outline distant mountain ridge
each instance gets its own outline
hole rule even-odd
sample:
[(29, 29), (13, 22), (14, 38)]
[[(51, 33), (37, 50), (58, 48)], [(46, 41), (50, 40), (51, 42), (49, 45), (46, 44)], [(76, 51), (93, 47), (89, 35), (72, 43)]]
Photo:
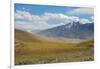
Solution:
[(56, 27), (50, 29), (44, 30), (39, 32), (38, 34), (49, 36), (54, 37), (58, 37), (71, 38), (84, 39), (89, 39), (87, 38), (93, 39), (94, 35), (94, 23), (91, 23), (81, 24), (78, 22), (74, 23), (73, 22), (72, 26), (69, 27), (69, 24), (64, 25)]

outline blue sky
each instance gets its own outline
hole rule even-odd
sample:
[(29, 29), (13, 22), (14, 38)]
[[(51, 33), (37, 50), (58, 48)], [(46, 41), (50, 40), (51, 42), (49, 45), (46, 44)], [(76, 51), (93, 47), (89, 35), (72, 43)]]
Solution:
[[(76, 7), (65, 7), (65, 6), (49, 6), (49, 5), (30, 5), (30, 4), (15, 4), (15, 12), (16, 12), (16, 10), (25, 10), (26, 9), (26, 11), (30, 11), (31, 14), (40, 15), (46, 12), (48, 12), (48, 13), (63, 13), (63, 14), (66, 14), (66, 11), (68, 11), (76, 8)], [(25, 9), (23, 9), (24, 7)], [(78, 8), (78, 7), (77, 8)]]
[[(29, 30), (36, 29), (36, 30), (39, 29), (45, 29), (50, 28), (61, 25), (68, 23), (72, 21), (80, 21), (80, 23), (83, 22), (81, 23), (86, 23), (93, 22), (94, 16), (94, 10), (93, 8), (79, 7), (62, 6), (57, 6), (43, 5), (39, 5), (23, 4), (15, 4), (15, 11), (14, 9), (15, 15), (15, 21), (16, 25), (15, 23), (16, 28), (25, 29)], [(33, 26), (37, 26), (37, 28), (35, 27)], [(43, 25), (45, 26), (42, 26)]]

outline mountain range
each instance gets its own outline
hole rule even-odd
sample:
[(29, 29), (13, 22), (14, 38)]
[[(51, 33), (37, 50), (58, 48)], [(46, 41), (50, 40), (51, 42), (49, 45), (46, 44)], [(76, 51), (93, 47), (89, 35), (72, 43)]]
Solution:
[(82, 24), (78, 22), (74, 22), (72, 25), (70, 24), (63, 25), (55, 27), (48, 29), (38, 32), (38, 34), (44, 35), (52, 37), (61, 37), (75, 39), (93, 39), (94, 37), (94, 23), (90, 23)]

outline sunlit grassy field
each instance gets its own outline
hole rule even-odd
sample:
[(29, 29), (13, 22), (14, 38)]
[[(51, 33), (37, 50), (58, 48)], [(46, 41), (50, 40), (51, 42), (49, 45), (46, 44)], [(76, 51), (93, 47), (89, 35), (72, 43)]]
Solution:
[(41, 64), (52, 63), (69, 62), (73, 62), (88, 61), (93, 61), (94, 59), (94, 42), (89, 40), (90, 41), (86, 41), (79, 43), (73, 43), (57, 42), (37, 42), (39, 41), (35, 42), (28, 42), (20, 41), (16, 40), (15, 43), (15, 65), (19, 65), (34, 64)]

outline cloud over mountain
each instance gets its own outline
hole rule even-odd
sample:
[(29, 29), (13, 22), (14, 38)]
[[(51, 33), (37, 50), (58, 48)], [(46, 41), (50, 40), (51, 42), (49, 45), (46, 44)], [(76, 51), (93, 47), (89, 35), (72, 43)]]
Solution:
[(31, 14), (30, 12), (26, 11), (17, 10), (15, 13), (15, 28), (23, 29), (28, 30), (34, 29), (38, 30), (36, 29), (41, 30), (51, 28), (58, 26), (63, 25), (70, 23), (81, 21), (79, 22), (83, 24), (85, 23), (87, 23), (91, 22), (87, 19), (80, 19), (79, 17), (75, 16), (68, 16), (61, 13), (49, 13), (45, 12), (44, 14), (40, 15)]
[(83, 24), (90, 23), (92, 23), (87, 19), (80, 19), (79, 23)]

